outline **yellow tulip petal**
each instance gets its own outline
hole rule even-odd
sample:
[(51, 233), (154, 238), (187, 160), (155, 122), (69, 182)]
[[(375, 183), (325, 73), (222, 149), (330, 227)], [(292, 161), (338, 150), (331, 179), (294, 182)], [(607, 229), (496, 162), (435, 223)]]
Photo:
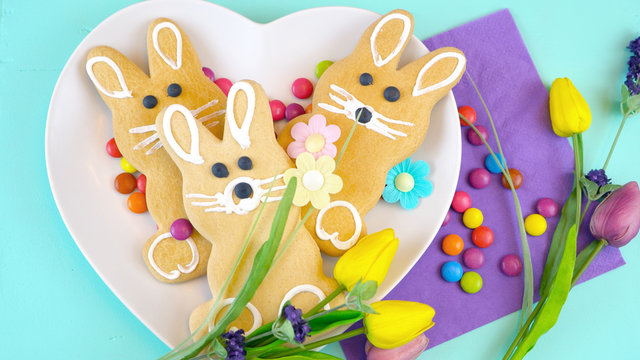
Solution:
[(315, 169), (326, 175), (327, 174), (331, 174), (335, 169), (335, 163), (334, 159), (328, 156), (321, 156), (316, 160)]
[(343, 182), (339, 175), (334, 174), (330, 174), (325, 176), (325, 181), (322, 189), (320, 189), (327, 192), (330, 194), (335, 194), (341, 191), (341, 190), (343, 186)]
[(396, 348), (405, 344), (412, 340), (434, 325), (433, 320), (435, 313), (434, 309), (428, 305), (415, 302), (394, 300), (387, 300), (370, 304), (378, 314), (366, 314), (363, 323), (367, 337), (374, 346), (384, 349)]
[(309, 153), (301, 153), (296, 159), (296, 167), (304, 173), (315, 168), (315, 161), (316, 163), (314, 156)]

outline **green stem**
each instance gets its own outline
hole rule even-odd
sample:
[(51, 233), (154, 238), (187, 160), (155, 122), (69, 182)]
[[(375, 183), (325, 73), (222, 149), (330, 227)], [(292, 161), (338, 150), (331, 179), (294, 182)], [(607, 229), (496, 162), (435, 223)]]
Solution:
[(592, 252), (587, 259), (582, 265), (581, 267), (577, 269), (574, 275), (572, 282), (572, 287), (578, 281), (585, 271), (590, 265), (593, 260), (601, 251), (607, 244), (607, 241), (603, 239), (595, 240), (597, 242), (597, 246)]
[(581, 212), (582, 206), (581, 202), (582, 198), (582, 190), (580, 180), (582, 177), (581, 160), (580, 162), (581, 155), (578, 148), (578, 140), (576, 135), (574, 134), (572, 138), (574, 150), (574, 159), (575, 163), (574, 178), (574, 185), (577, 189), (576, 194), (576, 217), (575, 222), (576, 230), (578, 233), (580, 228), (582, 217)]
[(283, 246), (276, 255), (274, 259), (273, 264), (276, 264), (281, 256), (283, 255), (299, 230), (306, 222), (308, 220), (312, 213), (313, 207), (309, 207), (309, 208), (306, 213), (302, 219), (296, 226)]
[(306, 351), (322, 346), (335, 342), (344, 340), (364, 333), (365, 332), (364, 328), (359, 328), (354, 330), (341, 334), (322, 340), (304, 345), (304, 348), (287, 349), (281, 352), (273, 353), (269, 355), (268, 359), (278, 358), (286, 356), (294, 355), (298, 353)]
[(336, 168), (344, 154), (349, 143), (356, 129), (357, 124), (360, 117), (360, 113), (359, 113), (353, 124), (347, 137), (344, 144), (343, 145), (339, 154), (336, 159)]
[(615, 148), (620, 135), (623, 128), (628, 117), (626, 114), (623, 118), (618, 130), (611, 147), (605, 162), (603, 166), (603, 170), (607, 170), (606, 169), (611, 158), (613, 152)]
[(592, 202), (591, 200), (587, 200), (587, 201), (584, 208), (581, 213), (579, 222), (581, 225), (583, 221), (590, 206)]
[(328, 310), (323, 311), (308, 317), (309, 318), (304, 317), (303, 316), (304, 320), (309, 321), (321, 316), (323, 316), (329, 313), (337, 311), (347, 306), (345, 305), (347, 304), (343, 304), (338, 306), (337, 306)]
[(520, 330), (503, 358), (503, 360), (509, 359), (512, 353), (516, 348), (527, 333), (532, 323), (537, 316), (547, 298), (540, 300), (532, 312), (527, 319), (524, 325), (520, 329)]
[(316, 305), (313, 308), (303, 315), (304, 318), (314, 315), (327, 304), (340, 294), (345, 290), (345, 286), (339, 285), (335, 290)]

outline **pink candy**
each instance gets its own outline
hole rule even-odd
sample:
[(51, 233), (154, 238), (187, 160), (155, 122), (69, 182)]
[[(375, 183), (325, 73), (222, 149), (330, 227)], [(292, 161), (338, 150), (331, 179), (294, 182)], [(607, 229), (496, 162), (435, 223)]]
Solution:
[(297, 78), (293, 83), (291, 89), (293, 95), (300, 99), (305, 99), (311, 96), (313, 92), (313, 85), (309, 79), (303, 78)]
[(463, 261), (466, 267), (472, 269), (476, 269), (481, 268), (485, 261), (484, 253), (480, 249), (476, 248), (470, 248), (465, 250), (463, 254)]
[(477, 189), (481, 189), (486, 187), (489, 185), (491, 178), (490, 172), (483, 168), (476, 168), (470, 172), (468, 179), (471, 186)]
[(523, 266), (522, 261), (518, 255), (513, 254), (509, 254), (504, 257), (501, 261), (501, 269), (504, 274), (508, 276), (517, 276), (521, 273)]
[(537, 202), (536, 207), (537, 212), (544, 217), (547, 218), (553, 217), (557, 215), (559, 211), (559, 204), (552, 199), (548, 198), (542, 198)]
[(228, 96), (229, 91), (233, 84), (232, 83), (229, 79), (225, 78), (220, 78), (216, 80), (215, 79), (215, 84), (221, 89), (226, 96)]
[(452, 202), (451, 207), (455, 211), (461, 213), (465, 212), (466, 210), (470, 208), (472, 203), (471, 198), (467, 192), (461, 191), (457, 191), (454, 195)]
[(271, 100), (269, 103), (273, 121), (278, 121), (284, 118), (285, 116), (285, 110), (286, 108), (283, 102), (279, 100)]
[[(482, 138), (480, 138), (476, 132), (471, 128), (470, 127), (467, 133), (467, 138), (469, 142), (473, 145), (478, 146), (483, 144)], [(483, 126), (481, 125), (477, 125), (476, 127), (481, 134), (485, 141), (488, 137), (488, 133), (487, 129)]]
[(182, 218), (174, 221), (170, 227), (170, 232), (172, 237), (177, 240), (186, 240), (192, 235), (193, 231), (193, 227), (189, 220)]
[(302, 105), (296, 103), (292, 103), (288, 105), (287, 106), (285, 110), (285, 116), (287, 120), (291, 120), (305, 113), (305, 111)]
[(211, 69), (207, 67), (202, 67), (202, 70), (205, 75), (213, 82), (215, 82), (215, 75), (212, 69)]
[(443, 221), (442, 226), (444, 226), (448, 224), (450, 222), (451, 218), (451, 214), (450, 210), (448, 210), (444, 220)]

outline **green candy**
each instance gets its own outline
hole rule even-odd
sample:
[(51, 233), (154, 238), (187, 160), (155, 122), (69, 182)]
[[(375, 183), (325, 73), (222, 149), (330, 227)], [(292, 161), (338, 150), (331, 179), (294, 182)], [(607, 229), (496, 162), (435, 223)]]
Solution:
[(476, 293), (482, 289), (483, 283), (482, 277), (477, 273), (473, 271), (469, 271), (464, 273), (460, 281), (460, 285), (464, 291), (470, 294)]
[(316, 77), (319, 79), (327, 68), (333, 64), (333, 61), (327, 60), (323, 60), (316, 65), (315, 72)]

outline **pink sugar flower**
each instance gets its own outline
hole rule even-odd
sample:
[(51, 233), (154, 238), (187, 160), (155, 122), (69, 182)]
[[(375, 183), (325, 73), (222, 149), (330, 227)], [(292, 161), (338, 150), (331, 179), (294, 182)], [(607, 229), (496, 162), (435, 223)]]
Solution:
[(301, 122), (294, 125), (291, 129), (291, 135), (295, 141), (289, 144), (287, 148), (287, 154), (293, 159), (297, 158), (300, 154), (308, 152), (313, 155), (316, 160), (322, 156), (329, 156), (334, 159), (337, 154), (337, 149), (333, 142), (339, 139), (341, 132), (339, 127), (335, 125), (326, 125), (326, 118), (322, 115), (318, 114), (313, 116), (309, 119), (308, 124)]

